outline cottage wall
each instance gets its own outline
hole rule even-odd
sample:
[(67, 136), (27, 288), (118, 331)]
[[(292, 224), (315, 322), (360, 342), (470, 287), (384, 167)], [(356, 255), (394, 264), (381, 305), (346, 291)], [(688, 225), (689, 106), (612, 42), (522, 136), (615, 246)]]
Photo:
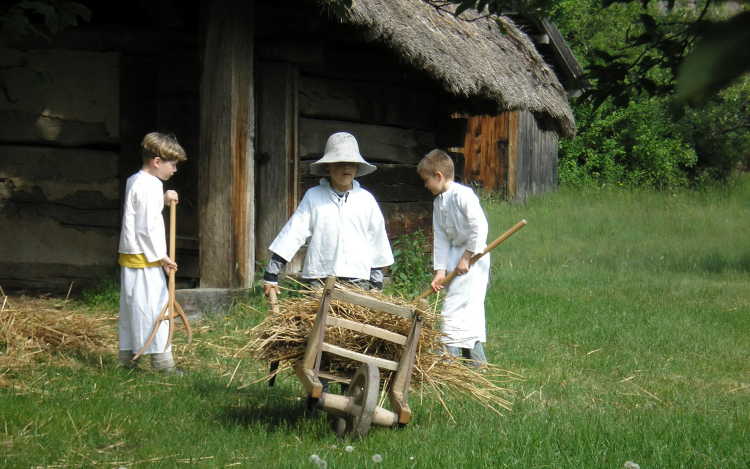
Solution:
[[(118, 164), (119, 156), (117, 145), (120, 137), (119, 88), (119, 53), (50, 50), (27, 52), (33, 59), (52, 74), (56, 86), (39, 89), (34, 73), (27, 68), (17, 67), (3, 70), (12, 102), (0, 97), (0, 239), (0, 286), (6, 289), (34, 287), (50, 290), (67, 290), (71, 282), (84, 283), (113, 269), (116, 259), (120, 220)], [(0, 68), (18, 64), (16, 53), (10, 52), (0, 56)]]
[[(431, 230), (431, 202), (433, 198), (416, 172), (416, 165), (427, 152), (439, 146), (450, 146), (444, 137), (449, 136), (443, 124), (450, 116), (454, 100), (423, 76), (411, 71), (381, 48), (370, 45), (330, 20), (317, 17), (314, 12), (302, 12), (262, 2), (256, 6), (256, 56), (260, 63), (283, 63), (294, 67), (297, 74), (295, 95), (297, 114), (296, 138), (299, 162), (299, 198), (311, 187), (318, 184), (320, 178), (309, 174), (309, 164), (322, 157), (328, 135), (342, 131), (350, 132), (357, 138), (363, 158), (379, 167), (377, 171), (358, 180), (378, 201), (386, 219), (386, 227), (390, 239), (422, 229)], [(283, 224), (279, 219), (271, 232), (277, 232)], [(287, 21), (283, 25), (270, 19), (284, 17)], [(262, 155), (264, 159), (278, 157), (273, 155)], [(264, 24), (272, 24), (274, 28), (263, 28)], [(265, 86), (258, 82), (259, 90)]]

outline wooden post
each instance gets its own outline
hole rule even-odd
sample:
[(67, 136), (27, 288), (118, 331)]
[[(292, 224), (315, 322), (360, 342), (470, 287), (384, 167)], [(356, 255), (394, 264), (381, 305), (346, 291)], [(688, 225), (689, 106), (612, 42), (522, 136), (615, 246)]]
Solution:
[(507, 169), (506, 173), (507, 177), (507, 193), (508, 197), (513, 198), (517, 195), (517, 166), (518, 144), (518, 126), (519, 124), (518, 111), (508, 111), (508, 146), (507, 151), (508, 155), (507, 162)]
[(254, 272), (254, 152), (253, 39), (253, 3), (241, 0), (205, 0), (201, 5), (201, 18), (206, 20), (201, 25), (201, 50), (202, 72), (200, 98), (201, 125), (200, 130), (200, 195), (199, 199), (201, 287), (229, 287), (248, 288), (252, 284)]
[[(300, 183), (297, 135), (297, 87), (298, 71), (294, 65), (286, 63), (259, 63), (257, 76), (258, 100), (258, 131), (257, 146), (256, 235), (255, 253), (257, 258), (271, 259), (271, 253), (268, 248), (294, 211), (299, 201), (299, 189)], [(292, 266), (287, 266), (289, 272)]]

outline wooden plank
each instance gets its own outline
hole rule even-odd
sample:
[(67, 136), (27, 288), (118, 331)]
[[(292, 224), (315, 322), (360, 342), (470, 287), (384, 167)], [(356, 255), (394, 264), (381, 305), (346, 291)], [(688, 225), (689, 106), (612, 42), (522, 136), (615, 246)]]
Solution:
[(201, 238), (201, 287), (229, 287), (250, 288), (255, 273), (254, 212), (254, 154), (253, 37), (253, 3), (240, 0), (218, 0), (205, 4), (201, 16), (206, 22), (202, 25), (201, 48), (203, 66), (200, 99), (201, 118), (200, 133), (200, 186), (199, 211)]
[(121, 108), (120, 131), (121, 138), (120, 145), (121, 157), (119, 161), (120, 179), (120, 201), (124, 199), (127, 178), (139, 171), (142, 165), (140, 145), (145, 135), (157, 129), (157, 97), (154, 91), (157, 87), (157, 63), (155, 58), (134, 57), (122, 56), (120, 67), (120, 103)]
[(411, 234), (420, 229), (429, 234), (432, 230), (432, 202), (425, 201), (425, 202), (383, 203), (379, 204), (385, 219), (386, 225), (386, 229), (389, 239), (395, 239), (404, 234)]
[(327, 326), (340, 327), (390, 341), (400, 345), (405, 345), (407, 339), (405, 336), (380, 328), (340, 318), (330, 317), (327, 320)]
[(377, 162), (411, 164), (417, 164), (425, 154), (436, 147), (433, 134), (416, 130), (406, 130), (392, 127), (326, 120), (300, 118), (299, 124), (300, 132), (300, 159), (305, 160), (316, 160), (322, 157), (326, 141), (331, 134), (342, 131), (352, 133), (357, 139), (360, 151), (365, 160), (369, 162)]
[(508, 154), (507, 167), (507, 195), (511, 198), (515, 198), (517, 194), (517, 178), (518, 138), (518, 111), (510, 111), (508, 114), (508, 145), (507, 150)]
[[(153, 54), (155, 50), (166, 49), (198, 49), (198, 38), (192, 29), (178, 29), (147, 26), (141, 26), (110, 24), (96, 24), (80, 22), (76, 27), (66, 29), (46, 38), (41, 38), (34, 35), (28, 35), (21, 41), (13, 44), (14, 48), (22, 51), (56, 49), (105, 52), (118, 51), (126, 55), (146, 57)], [(106, 6), (120, 5), (124, 8), (133, 8), (126, 3), (120, 4), (113, 2)]]
[(434, 94), (423, 90), (383, 81), (370, 81), (339, 79), (306, 74), (300, 76), (300, 117), (333, 120), (420, 129), (434, 133), (437, 126), (438, 100)]
[(299, 163), (296, 151), (296, 119), (297, 71), (294, 65), (282, 63), (260, 63), (257, 75), (258, 81), (258, 99), (257, 180), (256, 195), (257, 199), (256, 244), (256, 257), (262, 259), (270, 259), (272, 253), (268, 248), (294, 211), (299, 199)]
[(354, 304), (367, 308), (376, 309), (380, 311), (409, 319), (413, 317), (414, 311), (410, 308), (396, 305), (378, 300), (374, 298), (351, 292), (339, 290), (333, 290), (331, 296), (333, 300), (337, 300)]
[(109, 179), (117, 179), (119, 175), (119, 166), (120, 154), (115, 151), (106, 151), (77, 148), (65, 148), (42, 146), (10, 145), (0, 145), (0, 178), (21, 178), (34, 180), (47, 179), (53, 179), (70, 183), (94, 183)]
[(326, 281), (313, 326), (301, 365), (304, 369), (309, 370), (316, 366), (316, 361), (320, 355), (319, 350), (319, 346), (324, 336), (326, 318), (331, 299), (331, 293), (334, 289), (335, 281), (335, 277), (328, 277)]
[(319, 398), (322, 393), (322, 385), (319, 380), (315, 379), (310, 371), (311, 370), (304, 369), (300, 363), (294, 366), (295, 375), (297, 375), (306, 391), (311, 397), (315, 398)]
[(323, 342), (322, 347), (323, 352), (325, 352), (360, 362), (367, 363), (377, 366), (379, 368), (395, 371), (398, 367), (398, 363), (393, 361), (383, 359), (366, 355), (329, 344)]

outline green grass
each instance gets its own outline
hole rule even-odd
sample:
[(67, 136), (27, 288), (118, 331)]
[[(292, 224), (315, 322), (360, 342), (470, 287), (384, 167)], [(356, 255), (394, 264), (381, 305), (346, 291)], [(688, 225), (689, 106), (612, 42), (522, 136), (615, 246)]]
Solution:
[[(523, 375), (525, 379), (508, 383), (516, 392), (513, 411), (500, 417), (470, 402), (463, 411), (453, 401), (454, 419), (437, 403), (413, 393), (410, 399), (414, 417), (406, 429), (375, 429), (348, 454), (325, 420), (305, 417), (302, 389), (294, 376), (281, 379), (273, 389), (262, 383), (237, 389), (262, 375), (263, 367), (244, 359), (231, 379), (239, 359), (233, 356), (247, 341), (246, 330), (259, 322), (262, 314), (247, 306), (196, 323), (194, 344), (186, 345), (183, 332), (178, 332), (176, 355), (195, 373), (182, 379), (118, 370), (113, 355), (86, 361), (76, 369), (41, 365), (23, 372), (0, 371), (18, 384), (0, 391), (0, 467), (267, 467), (314, 468), (308, 456), (318, 453), (331, 468), (376, 467), (370, 457), (376, 453), (383, 455), (382, 467), (467, 468), (621, 468), (628, 459), (648, 468), (749, 467), (750, 455), (750, 185), (745, 178), (733, 187), (670, 194), (646, 191), (604, 190), (576, 193), (564, 189), (523, 206), (494, 202), (485, 203), (493, 238), (524, 218), (530, 223), (493, 252), (491, 287), (487, 299), (488, 333), (487, 353), (490, 361)], [(253, 296), (247, 303), (263, 310), (262, 300)]]

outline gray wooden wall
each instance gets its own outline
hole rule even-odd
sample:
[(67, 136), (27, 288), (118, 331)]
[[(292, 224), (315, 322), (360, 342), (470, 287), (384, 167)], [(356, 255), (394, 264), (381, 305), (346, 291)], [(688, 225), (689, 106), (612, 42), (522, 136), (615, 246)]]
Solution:
[(558, 140), (558, 136), (556, 132), (551, 126), (537, 120), (533, 114), (522, 109), (518, 114), (517, 160), (516, 165), (516, 199), (523, 202), (532, 194), (544, 194), (557, 188)]
[[(29, 288), (67, 291), (72, 281), (78, 286), (115, 269), (120, 222), (119, 193), (118, 146), (120, 137), (119, 74), (120, 54), (82, 51), (29, 51), (30, 55), (51, 72), (55, 80), (55, 87), (38, 89), (34, 74), (28, 69), (16, 67), (3, 70), (13, 103), (0, 96), (0, 286), (7, 290)], [(18, 63), (12, 51), (0, 56), (0, 66)]]

